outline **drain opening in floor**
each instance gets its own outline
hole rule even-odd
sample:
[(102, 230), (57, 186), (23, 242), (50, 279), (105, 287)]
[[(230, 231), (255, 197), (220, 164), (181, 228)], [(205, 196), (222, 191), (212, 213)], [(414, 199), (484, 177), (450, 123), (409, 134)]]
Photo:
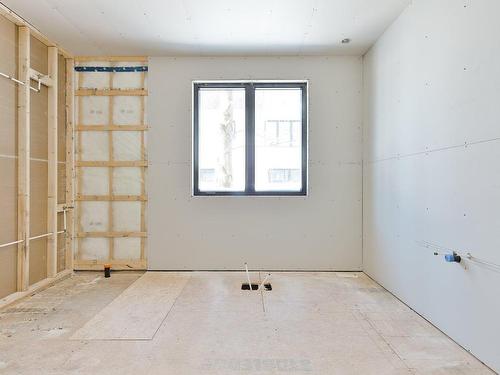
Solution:
[[(272, 285), (269, 283), (265, 283), (264, 285), (264, 289), (268, 291), (271, 291), (272, 289)], [(247, 283), (243, 283), (241, 287), (241, 290), (250, 290), (249, 284)], [(251, 290), (257, 290), (259, 289), (259, 285), (257, 284), (252, 283), (251, 286)]]

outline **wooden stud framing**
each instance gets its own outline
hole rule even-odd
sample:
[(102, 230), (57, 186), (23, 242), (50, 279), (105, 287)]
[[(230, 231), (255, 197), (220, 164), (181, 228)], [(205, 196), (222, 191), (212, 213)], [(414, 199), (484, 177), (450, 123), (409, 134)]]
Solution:
[(25, 241), (18, 245), (17, 276), (17, 290), (20, 292), (28, 290), (29, 284), (29, 259), (30, 245), (29, 241), (30, 233), (30, 85), (30, 78), (29, 74), (30, 60), (30, 29), (27, 27), (19, 27), (18, 34), (18, 76), (20, 81), (24, 82), (24, 85), (18, 85), (18, 239)]
[(149, 128), (145, 125), (78, 125), (76, 128), (77, 131), (145, 131)]
[[(18, 61), (17, 78), (19, 82), (17, 86), (17, 232), (19, 244), (17, 250), (17, 292), (0, 299), (0, 308), (15, 302), (44, 288), (72, 274), (72, 256), (67, 251), (65, 269), (57, 273), (57, 213), (62, 211), (73, 202), (72, 180), (74, 172), (68, 174), (67, 179), (66, 204), (57, 204), (58, 162), (58, 136), (57, 132), (58, 124), (58, 54), (62, 54), (67, 59), (72, 59), (71, 54), (56, 46), (35, 28), (4, 5), (0, 3), (0, 15), (6, 18), (17, 26), (18, 43), (17, 48)], [(35, 238), (47, 240), (47, 278), (30, 286), (30, 236), (31, 170), (31, 159), (30, 140), (30, 115), (31, 95), (39, 95), (30, 89), (32, 79), (47, 87), (47, 124), (47, 146), (48, 150), (47, 165), (48, 190), (47, 201), (47, 232)], [(48, 48), (48, 70), (47, 75), (41, 73), (30, 66), (31, 36), (37, 39)], [(74, 91), (72, 83), (73, 71), (72, 66), (67, 72), (67, 103), (71, 103), (74, 96)], [(68, 115), (69, 129), (67, 135), (72, 134), (73, 126), (72, 104), (68, 104)], [(71, 242), (73, 217), (69, 214), (66, 220), (70, 235), (68, 237)], [(67, 160), (73, 160), (73, 147), (67, 147)], [(71, 168), (73, 162), (67, 162), (67, 168)], [(72, 142), (72, 137), (68, 137), (67, 142)]]
[[(140, 223), (141, 227), (141, 231), (146, 232), (146, 221), (145, 217), (146, 213), (146, 201), (141, 201), (141, 219)], [(145, 125), (145, 97), (141, 95), (140, 100), (140, 110), (141, 112), (140, 117), (141, 121), (141, 125)], [(146, 161), (145, 133), (144, 130), (141, 134), (141, 138), (140, 142), (141, 152), (140, 154), (142, 159)], [(146, 195), (146, 188), (145, 184), (146, 176), (146, 169), (141, 167), (141, 195), (144, 196)], [(145, 249), (146, 239), (145, 237), (140, 239), (140, 259), (146, 259)], [(145, 89), (145, 82), (146, 76), (145, 72), (141, 72), (141, 87)]]
[[(139, 260), (114, 260), (112, 266), (113, 270), (143, 270), (147, 269), (147, 263), (145, 259)], [(103, 271), (104, 264), (108, 263), (107, 261), (89, 260), (78, 260), (78, 268), (86, 270), (95, 271)]]
[[(76, 231), (78, 232), (82, 231), (81, 218), (82, 205), (79, 201), (76, 207), (76, 224), (75, 222)], [(76, 156), (77, 160), (75, 163), (75, 167), (81, 161), (82, 149), (82, 145), (81, 136), (77, 135), (77, 143)], [(82, 187), (82, 181), (81, 172), (75, 169), (76, 181), (76, 194), (80, 196)], [(78, 124), (81, 124), (83, 119), (82, 102), (82, 96), (77, 97), (78, 103)], [(75, 264), (80, 257), (80, 252), (82, 241), (78, 236), (77, 241), (77, 247), (75, 257)], [(80, 88), (82, 84), (82, 75), (78, 72), (77, 88)]]
[[(42, 84), (48, 87), (52, 87), (54, 84), (54, 82), (51, 77), (50, 74), (47, 76), (37, 71), (32, 68), (30, 68), (30, 78), (36, 81), (40, 81), (41, 83)], [(54, 47), (48, 47), (49, 49), (52, 48), (56, 48)], [(57, 78), (56, 76), (56, 80), (57, 82)]]
[[(75, 238), (77, 239), (78, 248), (75, 259), (75, 269), (88, 270), (102, 270), (103, 264), (108, 263), (112, 264), (113, 269), (146, 269), (145, 247), (147, 236), (146, 221), (145, 217), (147, 204), (146, 186), (145, 185), (147, 162), (145, 142), (145, 134), (148, 129), (145, 119), (145, 98), (148, 94), (145, 88), (146, 72), (141, 72), (141, 88), (131, 89), (117, 89), (114, 85), (114, 77), (118, 74), (128, 74), (124, 73), (109, 72), (109, 83), (106, 89), (83, 88), (81, 79), (83, 75), (80, 71), (77, 75), (79, 80), (75, 92), (79, 108), (75, 129), (78, 135), (78, 159), (75, 163), (77, 186), (75, 201), (78, 207)], [(129, 161), (115, 160), (113, 138), (113, 133), (119, 131), (140, 131), (140, 153), (142, 160)], [(141, 208), (140, 231), (116, 231), (114, 225), (113, 205), (116, 201), (133, 202), (138, 202)], [(93, 232), (87, 232), (83, 230), (81, 213), (82, 202), (96, 201), (109, 203), (107, 214), (108, 225), (107, 231)], [(139, 195), (114, 195), (114, 175), (113, 171), (115, 167), (138, 167), (141, 171), (141, 189)], [(138, 124), (130, 125), (120, 125), (114, 124), (113, 108), (115, 96), (136, 96), (140, 98), (140, 120)], [(91, 132), (93, 131), (106, 132), (108, 139), (108, 160), (81, 160), (82, 142), (81, 132)], [(83, 124), (82, 100), (83, 96), (107, 96), (109, 99), (107, 124), (98, 125)], [(108, 190), (106, 195), (86, 195), (81, 191), (82, 181), (81, 167), (99, 167), (108, 169)], [(82, 241), (87, 238), (109, 238), (109, 253), (108, 259), (100, 260), (89, 260), (81, 259), (81, 249)], [(115, 259), (115, 238), (140, 238), (140, 259), (131, 260)], [(102, 61), (108, 63), (112, 66), (119, 61), (147, 63), (147, 57), (76, 57), (75, 62)]]
[(146, 237), (148, 233), (144, 232), (121, 231), (108, 231), (106, 232), (81, 232), (77, 233), (77, 237), (82, 238), (115, 238), (136, 237)]
[(47, 277), (52, 278), (57, 274), (57, 209), (58, 175), (57, 171), (58, 165), (58, 110), (57, 106), (58, 102), (58, 52), (57, 47), (48, 47), (48, 72), (53, 84), (48, 89), (48, 184), (47, 222), (47, 232), (53, 234), (47, 238)]
[[(108, 219), (108, 231), (112, 232), (114, 229), (114, 227), (113, 200), (109, 200)], [(112, 131), (107, 132), (108, 138), (108, 143), (109, 161), (112, 162), (114, 161), (114, 154), (113, 135)], [(114, 169), (111, 164), (108, 169), (108, 192), (109, 196), (113, 196), (113, 177)], [(108, 115), (108, 124), (113, 124), (114, 98), (110, 96), (108, 99), (109, 100)], [(114, 259), (114, 248), (115, 243), (114, 238), (110, 237), (109, 240), (109, 260), (112, 262)], [(114, 76), (114, 72), (109, 72), (109, 89), (113, 91)]]
[(115, 161), (76, 161), (76, 167), (145, 167), (148, 165), (146, 160), (138, 161)]
[(148, 61), (148, 57), (142, 56), (77, 56), (76, 58), (75, 56), (75, 61), (80, 62), (98, 61), (105, 62), (120, 62), (124, 61), (129, 62), (138, 62), (147, 63)]
[(75, 91), (75, 96), (148, 96), (147, 91), (142, 89), (127, 89), (129, 90), (117, 89), (102, 90), (96, 89), (79, 89)]
[(66, 117), (66, 188), (65, 195), (67, 222), (67, 231), (65, 241), (65, 251), (66, 269), (73, 269), (73, 247), (74, 225), (74, 192), (73, 183), (75, 175), (74, 160), (74, 80), (74, 59), (66, 59), (66, 91), (65, 95)]
[(135, 196), (137, 195), (79, 195), (75, 197), (75, 200), (80, 201), (147, 201), (147, 197), (143, 195)]

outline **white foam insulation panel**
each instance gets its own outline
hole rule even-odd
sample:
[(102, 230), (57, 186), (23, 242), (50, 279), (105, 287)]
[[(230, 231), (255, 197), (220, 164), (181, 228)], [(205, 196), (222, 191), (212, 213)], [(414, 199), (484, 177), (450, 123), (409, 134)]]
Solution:
[(146, 131), (147, 127), (145, 119), (147, 62), (147, 58), (135, 58), (131, 61), (118, 61), (114, 58), (107, 61), (76, 60), (76, 72), (77, 172), (76, 194), (77, 206), (77, 242), (75, 260), (75, 269), (101, 269), (107, 262), (115, 269), (146, 269), (145, 249), (147, 234), (145, 217), (147, 201), (145, 183), (147, 163), (146, 148)]

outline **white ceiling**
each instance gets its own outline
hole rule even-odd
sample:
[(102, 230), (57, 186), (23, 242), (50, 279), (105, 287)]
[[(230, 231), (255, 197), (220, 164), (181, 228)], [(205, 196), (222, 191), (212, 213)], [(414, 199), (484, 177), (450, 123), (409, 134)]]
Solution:
[[(249, 55), (362, 55), (412, 0), (90, 0), (1, 0), (4, 4), (31, 23), (51, 39), (72, 53), (79, 55)], [(343, 38), (349, 38), (353, 41), (347, 45), (340, 44)]]

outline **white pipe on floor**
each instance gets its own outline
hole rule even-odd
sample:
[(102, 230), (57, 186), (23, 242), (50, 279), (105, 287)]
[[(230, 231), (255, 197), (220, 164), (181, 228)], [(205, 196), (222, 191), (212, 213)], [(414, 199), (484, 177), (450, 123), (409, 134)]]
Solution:
[(247, 279), (249, 286), (249, 290), (252, 290), (251, 280), (250, 279), (248, 267), (248, 265), (245, 261), (245, 266)]
[(260, 290), (264, 287), (265, 282), (267, 281), (271, 274), (269, 273), (268, 273), (262, 282), (259, 287), (259, 291)]

